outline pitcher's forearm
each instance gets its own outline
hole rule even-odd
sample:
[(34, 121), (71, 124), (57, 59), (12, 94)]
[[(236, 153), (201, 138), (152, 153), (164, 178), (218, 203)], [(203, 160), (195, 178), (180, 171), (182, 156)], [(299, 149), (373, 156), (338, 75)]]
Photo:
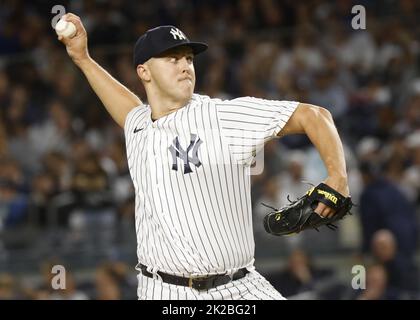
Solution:
[(105, 107), (115, 121), (122, 127), (124, 127), (125, 119), (130, 110), (142, 104), (141, 100), (132, 92), (114, 78), (104, 69), (89, 56), (81, 61), (75, 61), (76, 65), (80, 68), (86, 77), (90, 85)]
[(328, 110), (314, 105), (300, 103), (298, 107), (283, 129), (278, 135), (281, 136), (292, 134), (305, 133), (311, 141), (318, 151), (326, 167), (329, 176), (346, 179), (347, 178), (346, 167), (343, 147), (332, 117)]

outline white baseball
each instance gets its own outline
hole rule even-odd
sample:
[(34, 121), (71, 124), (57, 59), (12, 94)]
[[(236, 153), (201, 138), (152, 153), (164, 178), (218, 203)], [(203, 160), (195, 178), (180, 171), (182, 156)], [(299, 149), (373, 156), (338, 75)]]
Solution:
[(73, 37), (76, 33), (76, 27), (72, 22), (61, 19), (57, 22), (57, 23), (55, 27), (56, 33), (64, 37)]

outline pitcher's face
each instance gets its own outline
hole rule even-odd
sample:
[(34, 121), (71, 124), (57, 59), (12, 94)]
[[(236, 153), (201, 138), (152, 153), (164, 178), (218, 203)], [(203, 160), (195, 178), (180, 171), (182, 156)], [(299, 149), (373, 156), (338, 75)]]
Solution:
[(191, 99), (195, 86), (195, 72), (193, 62), (194, 55), (192, 49), (186, 46), (183, 46), (171, 49), (156, 57), (152, 58), (147, 62), (150, 72), (151, 77), (150, 82), (156, 89), (164, 95), (169, 97), (176, 101), (188, 101)]

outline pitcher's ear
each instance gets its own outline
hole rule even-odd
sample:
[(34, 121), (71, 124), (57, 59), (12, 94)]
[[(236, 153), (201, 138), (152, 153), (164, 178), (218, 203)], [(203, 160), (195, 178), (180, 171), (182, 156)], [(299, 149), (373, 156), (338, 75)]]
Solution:
[(141, 80), (146, 82), (150, 81), (151, 77), (150, 75), (150, 71), (147, 65), (145, 64), (139, 64), (136, 70), (138, 75)]

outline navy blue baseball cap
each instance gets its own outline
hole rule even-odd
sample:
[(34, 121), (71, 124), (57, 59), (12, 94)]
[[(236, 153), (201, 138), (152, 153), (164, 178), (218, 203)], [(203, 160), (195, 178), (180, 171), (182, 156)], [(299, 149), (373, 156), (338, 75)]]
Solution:
[(174, 26), (168, 25), (161, 26), (148, 30), (144, 35), (140, 36), (135, 45), (134, 49), (133, 60), (135, 69), (140, 64), (144, 63), (151, 58), (156, 56), (170, 49), (185, 45), (192, 48), (194, 55), (196, 55), (204, 51), (208, 48), (208, 44), (197, 42), (193, 42), (188, 39), (183, 32)]

